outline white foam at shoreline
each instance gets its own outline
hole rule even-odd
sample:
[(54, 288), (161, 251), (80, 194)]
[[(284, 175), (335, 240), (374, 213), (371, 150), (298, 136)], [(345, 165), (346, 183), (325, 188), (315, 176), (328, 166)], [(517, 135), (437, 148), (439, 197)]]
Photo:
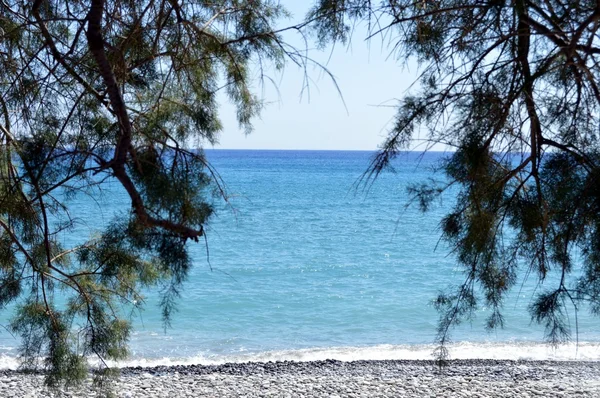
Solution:
[[(144, 367), (186, 365), (217, 365), (227, 363), (260, 362), (277, 361), (315, 361), (329, 359), (344, 361), (369, 360), (427, 360), (432, 359), (433, 345), (379, 345), (366, 347), (342, 347), (287, 350), (225, 355), (201, 355), (177, 358), (135, 358), (110, 364), (119, 367), (132, 367), (139, 366)], [(596, 361), (600, 361), (600, 342), (584, 342), (577, 345), (573, 343), (565, 344), (555, 348), (543, 343), (479, 343), (463, 342), (449, 345), (451, 359), (485, 359), (508, 360)], [(0, 369), (17, 369), (18, 361), (16, 357), (0, 353)]]

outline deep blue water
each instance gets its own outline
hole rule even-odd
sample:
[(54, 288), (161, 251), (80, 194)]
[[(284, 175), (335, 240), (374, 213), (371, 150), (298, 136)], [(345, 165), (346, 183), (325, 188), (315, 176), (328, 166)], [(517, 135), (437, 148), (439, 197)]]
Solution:
[[(170, 329), (163, 332), (157, 292), (147, 292), (147, 309), (134, 319), (135, 329), (131, 342), (133, 363), (208, 362), (255, 359), (371, 358), (428, 357), (436, 330), (437, 314), (430, 303), (440, 290), (460, 282), (464, 276), (447, 248), (439, 240), (438, 222), (455, 201), (452, 191), (445, 194), (441, 203), (425, 215), (407, 204), (406, 186), (410, 183), (441, 176), (432, 172), (444, 154), (438, 153), (401, 155), (396, 163), (396, 173), (383, 173), (368, 190), (357, 184), (373, 153), (334, 151), (245, 151), (211, 150), (206, 155), (224, 180), (230, 200), (228, 204), (215, 197), (216, 213), (207, 227), (210, 266), (204, 242), (189, 245), (194, 264)], [(487, 333), (482, 325), (487, 312), (484, 307), (477, 313), (474, 322), (462, 325), (453, 332), (456, 356), (503, 357), (545, 357), (552, 356), (600, 358), (600, 351), (595, 344), (583, 344), (578, 352), (571, 346), (564, 347), (560, 355), (539, 344), (543, 339), (543, 329), (532, 324), (526, 309), (533, 297), (535, 284), (526, 281), (522, 290), (514, 292), (505, 303), (506, 329)], [(88, 236), (115, 214), (128, 208), (126, 195), (115, 184), (109, 184), (101, 196), (77, 198), (71, 202), (72, 212), (82, 219), (76, 233), (64, 237), (66, 245)], [(579, 314), (580, 341), (599, 342), (598, 320)], [(17, 343), (8, 333), (0, 333), (0, 354), (8, 364)], [(0, 322), (6, 322), (10, 314), (0, 314)]]

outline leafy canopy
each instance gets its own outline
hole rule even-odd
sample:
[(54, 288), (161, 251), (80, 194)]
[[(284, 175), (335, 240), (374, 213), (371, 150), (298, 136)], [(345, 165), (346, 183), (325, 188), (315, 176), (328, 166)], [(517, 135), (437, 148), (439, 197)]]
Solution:
[(410, 188), (424, 210), (448, 187), (453, 186), (459, 191), (456, 207), (440, 221), (443, 237), (450, 245), (467, 276), (455, 293), (440, 295), (435, 304), (441, 312), (438, 337), (441, 359), (448, 355), (445, 346), (452, 326), (470, 317), (479, 305), (493, 309), (487, 321), (489, 328), (503, 326), (502, 304), (507, 292), (517, 284), (517, 275), (534, 275), (542, 284), (530, 307), (531, 317), (545, 326), (547, 339), (555, 343), (567, 340), (572, 334), (566, 312), (586, 306), (594, 314), (600, 314), (600, 159), (598, 140), (599, 120), (600, 3), (595, 1), (539, 0), (397, 0), (380, 2), (357, 0), (319, 0), (308, 17), (321, 44), (348, 40), (353, 23), (365, 23), (369, 28), (369, 36), (387, 40), (398, 59), (415, 59), (422, 66), (418, 92), (402, 99), (394, 122), (380, 152), (371, 165), (369, 176), (374, 177), (388, 166), (397, 152), (409, 148), (419, 131), (425, 133), (427, 149), (434, 144), (445, 144), (456, 150), (441, 166), (447, 178), (447, 184), (424, 184)]
[[(211, 193), (218, 180), (201, 152), (188, 149), (215, 142), (221, 127), (217, 111), (217, 94), (223, 91), (236, 108), (240, 126), (250, 132), (252, 119), (261, 109), (261, 100), (252, 92), (253, 72), (267, 67), (282, 68), (287, 59), (300, 64), (306, 61), (284, 42), (274, 25), (287, 14), (275, 0), (217, 0), (211, 1), (165, 0), (41, 0), (29, 1), (5, 0), (0, 5), (0, 310), (13, 302), (18, 307), (8, 328), (22, 339), (21, 355), (27, 367), (44, 367), (49, 371), (47, 381), (52, 386), (64, 380), (75, 382), (86, 376), (88, 355), (97, 356), (101, 361), (124, 358), (130, 329), (127, 312), (142, 305), (141, 288), (158, 285), (163, 287), (162, 309), (167, 322), (190, 265), (185, 243), (203, 238), (203, 226), (212, 212)], [(94, 195), (107, 180), (120, 185), (130, 198), (131, 210), (76, 247), (64, 247), (60, 235), (74, 232), (78, 222), (70, 216), (68, 198), (78, 194)]]

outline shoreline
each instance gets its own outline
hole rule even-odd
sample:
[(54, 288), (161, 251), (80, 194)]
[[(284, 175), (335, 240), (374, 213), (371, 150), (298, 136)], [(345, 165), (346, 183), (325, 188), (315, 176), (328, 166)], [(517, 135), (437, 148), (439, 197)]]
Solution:
[[(283, 361), (316, 362), (329, 359), (350, 362), (365, 360), (396, 360), (425, 361), (433, 359), (433, 354), (438, 346), (433, 344), (379, 344), (375, 345), (316, 347), (256, 351), (244, 350), (221, 353), (201, 352), (178, 355), (174, 352), (166, 352), (162, 355), (157, 355), (158, 350), (146, 356), (133, 352), (131, 356), (119, 362), (110, 361), (109, 365), (120, 369), (141, 367), (148, 368), (160, 366), (221, 365), (229, 363), (257, 363)], [(460, 341), (447, 345), (452, 360), (513, 360), (569, 362), (574, 361), (600, 361), (600, 341), (584, 341), (577, 343), (565, 343), (557, 347), (551, 346), (544, 342), (528, 341), (516, 341), (496, 342)], [(7, 353), (0, 353), (0, 370), (17, 369), (19, 364), (18, 357)], [(92, 367), (99, 362), (91, 356), (89, 362)]]
[[(600, 361), (545, 361), (479, 359), (459, 360), (449, 360), (448, 366), (440, 369), (433, 360), (370, 360), (348, 361), (329, 360), (301, 362), (295, 361), (231, 363), (220, 365), (186, 365), (122, 368), (120, 377), (112, 383), (112, 389), (117, 397), (239, 397), (428, 397), (432, 396), (455, 397), (578, 397), (600, 397)], [(43, 388), (43, 374), (29, 374), (12, 370), (0, 371), (0, 396), (9, 398), (24, 397), (79, 397), (102, 396), (91, 388), (89, 381), (80, 388), (50, 391)]]

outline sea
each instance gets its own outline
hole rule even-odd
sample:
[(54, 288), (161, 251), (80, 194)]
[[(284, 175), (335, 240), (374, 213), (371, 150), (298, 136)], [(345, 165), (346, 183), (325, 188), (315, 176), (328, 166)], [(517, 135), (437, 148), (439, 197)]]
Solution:
[[(431, 302), (439, 292), (457, 286), (466, 277), (446, 243), (440, 239), (439, 221), (456, 203), (456, 190), (447, 190), (426, 214), (411, 203), (406, 187), (434, 179), (444, 181), (444, 175), (437, 171), (447, 152), (401, 153), (394, 163), (394, 171), (384, 172), (375, 181), (363, 179), (374, 152), (358, 151), (205, 150), (206, 157), (219, 175), (228, 200), (209, 194), (216, 211), (206, 227), (206, 240), (189, 244), (193, 265), (169, 328), (165, 329), (161, 316), (158, 290), (145, 291), (145, 309), (132, 315), (131, 356), (115, 366), (142, 366), (288, 360), (432, 359), (438, 316)], [(477, 358), (525, 360), (600, 360), (600, 322), (584, 310), (567, 312), (573, 330), (572, 341), (554, 348), (544, 342), (544, 329), (532, 321), (527, 309), (537, 293), (552, 286), (552, 276), (539, 285), (524, 265), (516, 287), (504, 301), (505, 328), (487, 332), (484, 321), (490, 310), (482, 306), (473, 315), (473, 319), (453, 329), (449, 356), (456, 359)], [(116, 182), (108, 181), (99, 195), (69, 197), (70, 212), (79, 220), (76, 232), (64, 235), (65, 247), (98, 232), (98, 228), (129, 209), (128, 197)], [(4, 328), (13, 314), (11, 307), (0, 312), (0, 369), (17, 368), (19, 341)]]

